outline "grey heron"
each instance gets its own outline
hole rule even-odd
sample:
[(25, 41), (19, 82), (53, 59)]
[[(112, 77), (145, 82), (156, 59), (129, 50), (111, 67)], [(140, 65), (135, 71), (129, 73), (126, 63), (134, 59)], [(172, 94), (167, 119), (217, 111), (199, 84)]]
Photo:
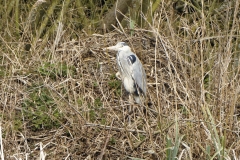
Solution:
[(108, 47), (103, 50), (112, 50), (117, 51), (117, 63), (119, 71), (117, 74), (119, 74), (122, 81), (127, 92), (128, 92), (134, 96), (135, 101), (139, 104), (141, 104), (142, 100), (140, 97), (142, 97), (146, 95), (147, 86), (146, 81), (146, 76), (145, 71), (142, 65), (142, 64), (136, 54), (132, 52), (130, 47), (124, 42), (119, 42), (114, 46)]

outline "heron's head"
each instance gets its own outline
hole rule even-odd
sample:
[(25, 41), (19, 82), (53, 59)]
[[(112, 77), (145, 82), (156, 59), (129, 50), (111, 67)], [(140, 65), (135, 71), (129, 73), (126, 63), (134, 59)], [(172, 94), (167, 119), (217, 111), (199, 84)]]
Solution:
[(104, 48), (104, 50), (108, 50), (121, 51), (127, 51), (131, 50), (129, 46), (124, 42), (119, 42), (114, 46), (109, 46), (111, 47)]

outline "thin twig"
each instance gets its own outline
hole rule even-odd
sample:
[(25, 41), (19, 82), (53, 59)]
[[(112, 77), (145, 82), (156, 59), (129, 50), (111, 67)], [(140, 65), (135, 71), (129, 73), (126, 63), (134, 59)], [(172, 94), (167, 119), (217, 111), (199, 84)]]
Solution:
[(135, 133), (139, 133), (146, 134), (146, 132), (141, 130), (137, 130), (129, 129), (121, 128), (108, 126), (97, 124), (91, 123), (87, 123), (83, 126), (88, 127), (98, 127), (102, 129), (111, 130), (112, 130), (120, 132), (125, 131)]

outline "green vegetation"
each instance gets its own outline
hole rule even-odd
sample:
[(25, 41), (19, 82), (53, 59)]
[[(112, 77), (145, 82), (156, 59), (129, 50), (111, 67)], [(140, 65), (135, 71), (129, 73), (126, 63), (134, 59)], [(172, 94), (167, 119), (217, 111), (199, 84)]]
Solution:
[(108, 83), (109, 88), (113, 90), (114, 90), (115, 95), (118, 97), (121, 95), (121, 86), (122, 82), (120, 80), (116, 80), (115, 77), (114, 73), (112, 76), (111, 74), (110, 81)]
[(65, 63), (52, 63), (52, 64), (49, 62), (47, 62), (43, 64), (44, 65), (40, 67), (38, 71), (39, 71), (40, 74), (45, 77), (49, 77), (54, 80), (59, 79), (57, 78), (62, 78), (71, 77), (75, 75), (76, 71), (74, 66), (68, 66), (65, 61)]
[(176, 120), (175, 127), (175, 141), (173, 144), (172, 141), (167, 135), (166, 141), (167, 141), (166, 159), (169, 160), (173, 160), (177, 159), (179, 151), (179, 148), (182, 140), (184, 136), (179, 134), (178, 122)]
[(50, 129), (61, 127), (60, 126), (64, 119), (63, 116), (59, 110), (56, 106), (56, 105), (53, 98), (52, 98), (48, 89), (40, 86), (36, 87), (30, 89), (30, 93), (28, 98), (23, 102), (22, 107), (23, 111), (23, 115), (28, 124), (27, 126), (33, 131), (36, 131)]

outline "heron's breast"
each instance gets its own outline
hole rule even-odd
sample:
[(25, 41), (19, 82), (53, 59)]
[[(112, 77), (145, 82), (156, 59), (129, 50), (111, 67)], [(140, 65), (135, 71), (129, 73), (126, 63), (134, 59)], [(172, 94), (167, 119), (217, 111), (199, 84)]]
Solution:
[(124, 77), (123, 76), (123, 81), (125, 89), (130, 93), (134, 93), (136, 89), (134, 84), (134, 80), (132, 78)]

